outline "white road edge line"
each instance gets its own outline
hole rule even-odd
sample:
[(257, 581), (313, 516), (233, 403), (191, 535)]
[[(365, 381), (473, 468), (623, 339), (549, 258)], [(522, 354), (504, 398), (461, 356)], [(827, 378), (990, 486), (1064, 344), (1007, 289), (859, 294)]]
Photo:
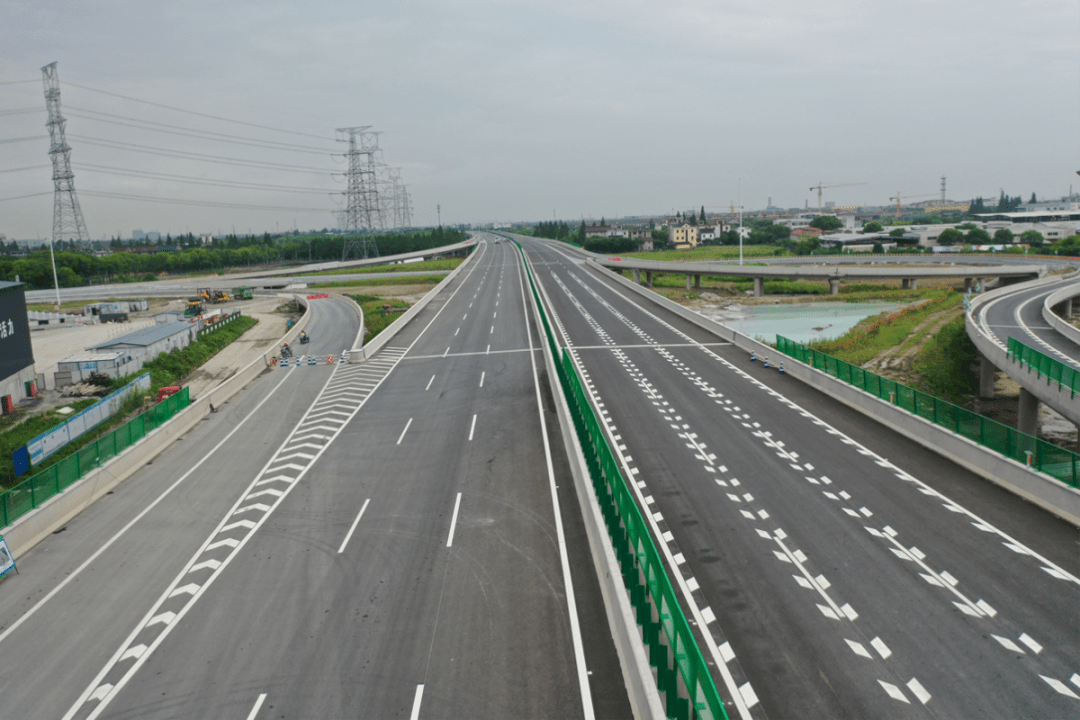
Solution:
[(396, 443), (396, 445), (400, 445), (407, 431), (411, 425), (413, 418), (409, 418)]
[(255, 704), (247, 717), (247, 720), (254, 720), (257, 715), (267, 696), (266, 692), (259, 695), (259, 696)]
[(365, 500), (365, 501), (342, 543), (338, 551), (338, 555), (342, 553), (350, 540), (358, 524), (370, 502), (370, 498)]
[(17, 620), (0, 635), (0, 644), (47, 602), (81, 574), (87, 567), (99, 557), (176, 488), (213, 456), (216, 451), (228, 442), (231, 438), (270, 398), (288, 378), (287, 373), (282, 379), (250, 413), (246, 416), (215, 446), (197, 463), (171, 485), (149, 505), (129, 522), (76, 569), (21, 617)]
[(413, 706), (411, 711), (410, 720), (417, 720), (419, 716), (419, 712), (424, 688), (424, 684), (418, 684), (415, 694)]
[(461, 491), (457, 494), (446, 546), (448, 548), (452, 547), (452, 544), (458, 516), (462, 495)]
[[(695, 621), (701, 629), (709, 653), (728, 690), (728, 697), (735, 705), (742, 720), (752, 720), (752, 716), (740, 689), (736, 683), (713, 637), (698, 605), (681, 572), (671, 572), (671, 578), (680, 589), (682, 597)], [(677, 567), (667, 542), (656, 542), (657, 547), (667, 559), (669, 567)], [(650, 527), (653, 538), (660, 538), (662, 534), (652, 513), (644, 512), (645, 518)], [(632, 476), (629, 466), (622, 453), (615, 444), (613, 451), (627, 477)], [(640, 489), (636, 483), (632, 482), (628, 485), (636, 496), (640, 507), (647, 507)], [(561, 325), (557, 324), (564, 342), (568, 347), (572, 347), (565, 331)], [(562, 250), (542, 245), (545, 249), (549, 249), (573, 262), (573, 258), (564, 254)], [(609, 438), (613, 433), (601, 415), (599, 421), (607, 432)], [(598, 402), (586, 383), (585, 389), (594, 404)], [(541, 286), (540, 291), (547, 300), (546, 290)], [(578, 359), (572, 354), (572, 361), (578, 366)]]
[(526, 332), (529, 342), (529, 354), (533, 370), (534, 386), (544, 449), (558, 545), (570, 625), (571, 635), (583, 711), (585, 720), (595, 720), (595, 713), (591, 696), (588, 670), (586, 664), (573, 584), (569, 563), (567, 545), (562, 522), (549, 438), (543, 411), (543, 404), (538, 376), (536, 357), (533, 346), (526, 294), (523, 266), (524, 262), (523, 253), (516, 253), (519, 282), (521, 289), (526, 326)]

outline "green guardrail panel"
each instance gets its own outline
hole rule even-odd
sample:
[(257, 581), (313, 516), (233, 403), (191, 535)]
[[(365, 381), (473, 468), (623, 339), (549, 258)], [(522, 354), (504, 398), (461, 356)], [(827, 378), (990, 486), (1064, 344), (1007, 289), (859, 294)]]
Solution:
[[(1080, 487), (1077, 469), (1079, 455), (958, 406), (807, 347), (777, 335), (777, 348), (787, 355), (823, 371), (880, 398), (1012, 459), (1027, 464), (1073, 487)], [(1080, 381), (1080, 373), (1010, 337), (1007, 346), (1009, 357), (1030, 367), (1051, 382), (1060, 377), (1060, 387), (1074, 392), (1073, 385)]]

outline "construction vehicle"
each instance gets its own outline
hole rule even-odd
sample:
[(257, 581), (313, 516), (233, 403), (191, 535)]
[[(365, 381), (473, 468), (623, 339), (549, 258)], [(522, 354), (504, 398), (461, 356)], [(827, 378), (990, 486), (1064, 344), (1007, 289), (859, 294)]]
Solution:
[(253, 299), (253, 289), (247, 286), (235, 288), (233, 292), (233, 299), (238, 300), (249, 300)]
[(212, 297), (212, 302), (216, 304), (228, 302), (230, 298), (227, 292), (223, 290), (215, 290)]
[(211, 296), (209, 288), (203, 288), (196, 291), (196, 295), (193, 299), (198, 299), (202, 301), (207, 303), (211, 302)]
[(201, 296), (196, 296), (188, 299), (184, 313), (185, 317), (196, 317), (203, 313), (203, 306)]

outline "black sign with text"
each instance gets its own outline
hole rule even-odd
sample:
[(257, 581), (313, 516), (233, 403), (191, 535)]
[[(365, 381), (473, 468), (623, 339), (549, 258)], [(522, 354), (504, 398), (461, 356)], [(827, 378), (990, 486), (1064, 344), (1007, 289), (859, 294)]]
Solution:
[(4, 379), (35, 363), (34, 362), (24, 290), (22, 284), (6, 287), (0, 286), (0, 379)]

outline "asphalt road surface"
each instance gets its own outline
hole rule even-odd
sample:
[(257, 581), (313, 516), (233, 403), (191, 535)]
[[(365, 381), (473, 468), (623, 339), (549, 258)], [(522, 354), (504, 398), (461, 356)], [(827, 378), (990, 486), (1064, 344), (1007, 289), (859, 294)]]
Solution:
[(743, 352), (616, 284), (606, 272), (585, 268), (566, 244), (522, 239), (564, 345), (569, 344), (648, 517), (692, 621), (697, 623), (704, 655), (715, 663), (715, 679), (733, 718), (1079, 717), (1080, 713), (1080, 551), (1077, 530), (791, 378), (750, 359)]
[(1007, 294), (987, 302), (982, 311), (986, 327), (992, 331), (1005, 344), (1011, 336), (1025, 344), (1075, 368), (1080, 366), (1080, 348), (1048, 324), (1042, 314), (1044, 300), (1049, 295), (1071, 285), (1076, 285), (1077, 281), (1073, 279)]
[(526, 320), (520, 258), (509, 244), (482, 243), (469, 267), (368, 363), (327, 365), (324, 358), (352, 345), (359, 319), (343, 302), (314, 301), (306, 351), (320, 363), (268, 371), (136, 475), (21, 559), (21, 573), (0, 584), (0, 645), (13, 660), (1, 670), (0, 718), (295, 718), (628, 717), (629, 708), (590, 559), (564, 453), (559, 446), (535, 329)]

